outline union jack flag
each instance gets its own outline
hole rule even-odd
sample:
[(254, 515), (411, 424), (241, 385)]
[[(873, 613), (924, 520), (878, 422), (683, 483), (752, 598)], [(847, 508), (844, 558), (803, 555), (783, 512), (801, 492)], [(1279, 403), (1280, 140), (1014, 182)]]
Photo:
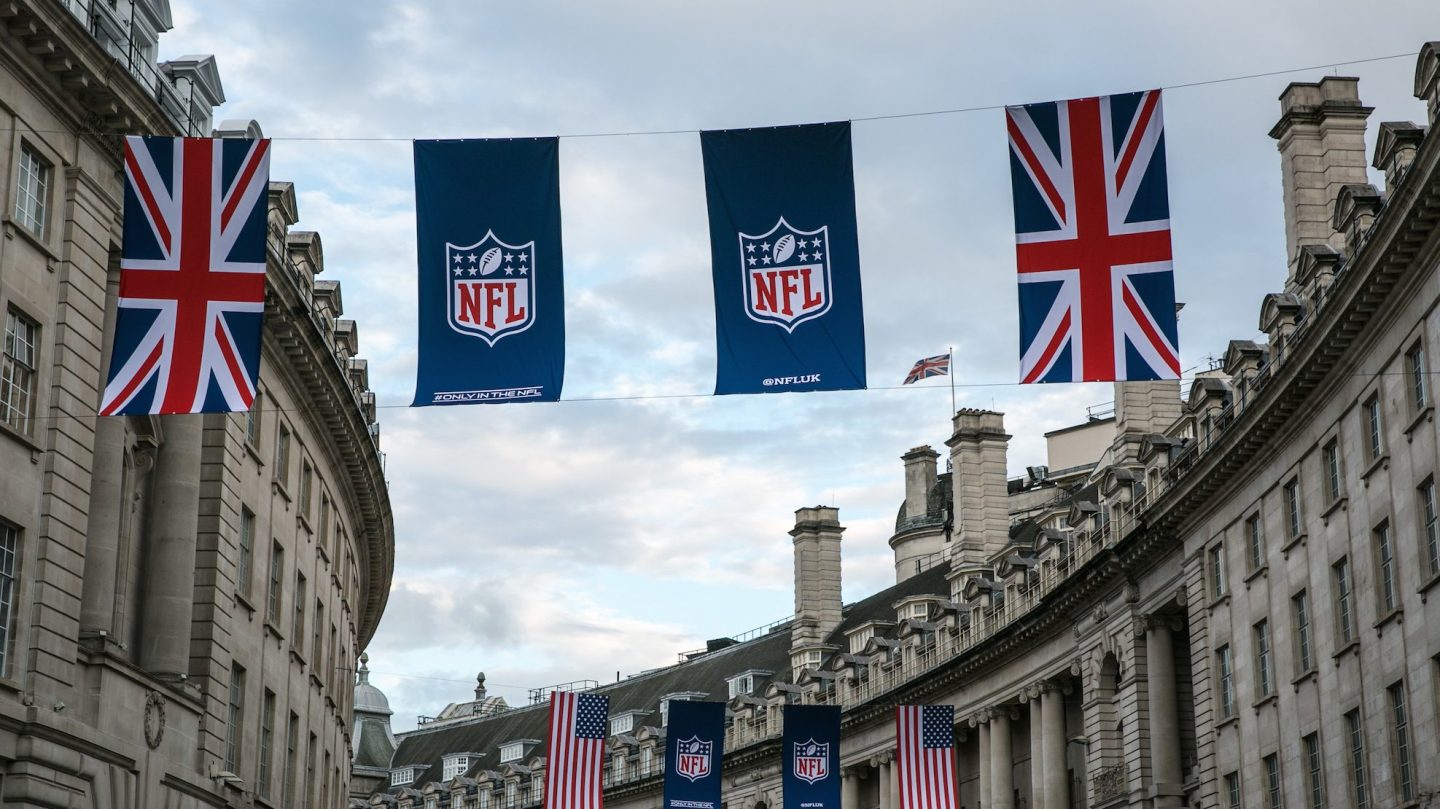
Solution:
[(1022, 383), (1177, 379), (1180, 373), (1160, 90), (1012, 107), (1006, 110), (1016, 227), (1021, 343), (1021, 379)]
[(949, 374), (950, 356), (946, 354), (923, 358), (915, 363), (902, 384), (907, 385), (929, 377)]
[(118, 309), (110, 366), (99, 414), (159, 414), (244, 411), (253, 403), (260, 360), (261, 328), (264, 298), (269, 140), (134, 137), (126, 137), (123, 241)]

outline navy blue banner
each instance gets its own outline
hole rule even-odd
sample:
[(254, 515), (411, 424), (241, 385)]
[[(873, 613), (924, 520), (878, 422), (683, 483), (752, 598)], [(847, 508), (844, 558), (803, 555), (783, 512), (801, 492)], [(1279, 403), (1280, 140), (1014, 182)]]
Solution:
[(668, 708), (663, 809), (721, 809), (725, 704), (719, 702), (671, 701)]
[(839, 762), (841, 711), (839, 706), (817, 705), (785, 705), (783, 723), (783, 809), (841, 809), (841, 776)]
[(771, 128), (701, 132), (709, 216), (718, 352), (716, 394), (858, 389), (866, 387), (865, 351), (850, 129), (849, 122)]
[(419, 353), (414, 406), (559, 400), (563, 378), (565, 342), (558, 153), (558, 138), (414, 142), (419, 292)]

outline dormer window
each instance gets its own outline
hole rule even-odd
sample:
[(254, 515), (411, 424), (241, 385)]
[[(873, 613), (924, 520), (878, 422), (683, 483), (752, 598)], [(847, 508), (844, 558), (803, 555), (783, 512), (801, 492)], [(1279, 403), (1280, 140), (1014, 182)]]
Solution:
[(500, 751), (500, 763), (508, 763), (518, 761), (523, 757), (524, 747), (523, 742), (514, 742), (501, 746)]
[(442, 779), (447, 782), (463, 774), (470, 766), (471, 758), (468, 753), (446, 755), (443, 759)]
[(910, 608), (910, 617), (915, 619), (922, 620), (928, 617), (928, 604), (924, 602), (912, 604)]
[(754, 687), (754, 679), (753, 674), (748, 673), (728, 680), (728, 694), (731, 699), (744, 694), (748, 694), (752, 692)]
[(616, 735), (630, 732), (633, 729), (635, 718), (633, 713), (627, 713), (615, 717), (610, 720), (610, 735)]
[(391, 786), (407, 785), (413, 783), (417, 775), (416, 768), (412, 767), (405, 767), (392, 771), (390, 781)]
[(874, 628), (870, 627), (857, 632), (853, 634), (849, 637), (849, 650), (851, 654), (859, 654), (863, 652), (868, 641), (874, 634)]
[(668, 727), (668, 713), (669, 703), (673, 701), (690, 701), (704, 698), (707, 694), (699, 692), (677, 692), (679, 693), (668, 694), (662, 697), (660, 701), (661, 727)]

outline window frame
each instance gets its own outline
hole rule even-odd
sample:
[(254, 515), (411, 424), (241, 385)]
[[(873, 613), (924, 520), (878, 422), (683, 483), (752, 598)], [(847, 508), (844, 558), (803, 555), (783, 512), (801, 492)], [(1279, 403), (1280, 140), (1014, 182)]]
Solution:
[(1311, 809), (1325, 809), (1326, 803), (1325, 799), (1326, 793), (1324, 779), (1324, 761), (1323, 752), (1318, 731), (1306, 735), (1303, 739), (1305, 768), (1308, 773), (1308, 791)]
[(292, 430), (281, 420), (277, 432), (274, 459), (274, 479), (283, 489), (288, 487), (288, 469), (290, 462), (292, 438)]
[(18, 646), (16, 639), (19, 631), (17, 603), (21, 580), (20, 576), (23, 548), (24, 530), (18, 525), (0, 517), (0, 678), (11, 678), (10, 671), (14, 649)]
[(1234, 680), (1233, 652), (1230, 644), (1226, 643), (1216, 648), (1217, 682), (1217, 689), (1220, 697), (1221, 719), (1230, 719), (1236, 715)]
[(1364, 446), (1367, 462), (1375, 463), (1385, 456), (1384, 423), (1383, 409), (1378, 391), (1365, 399), (1362, 405), (1362, 423), (1365, 437)]
[(1430, 396), (1427, 376), (1428, 376), (1425, 347), (1423, 341), (1417, 339), (1405, 353), (1407, 385), (1408, 389), (1407, 401), (1409, 401), (1412, 413), (1417, 415), (1430, 406)]
[(1229, 594), (1229, 585), (1223, 541), (1213, 544), (1208, 550), (1208, 561), (1211, 575), (1210, 588), (1212, 602), (1220, 600)]
[[(42, 324), (13, 304), (5, 308), (6, 315), (3, 333), (0, 333), (0, 423), (22, 436), (33, 436), (36, 399), (39, 387), (40, 371), (40, 353), (42, 346)], [(28, 358), (13, 352), (16, 344), (28, 349)], [(20, 326), (28, 330), (28, 342), (21, 339)]]
[(1286, 512), (1286, 519), (1287, 539), (1294, 540), (1305, 534), (1302, 509), (1300, 499), (1299, 482), (1298, 475), (1287, 481), (1282, 487), (1282, 502)]
[(252, 595), (253, 562), (256, 515), (243, 503), (241, 508), (239, 529), (237, 539), (237, 591), (247, 599)]
[(224, 750), (224, 770), (233, 773), (238, 773), (241, 763), (241, 751), (243, 738), (244, 705), (246, 669), (232, 660), (227, 709), (227, 732)]
[(1272, 642), (1267, 619), (1261, 619), (1252, 626), (1252, 631), (1256, 676), (1256, 685), (1257, 701), (1276, 695)]
[(1272, 753), (1262, 759), (1265, 772), (1266, 790), (1265, 805), (1267, 809), (1283, 809), (1284, 805), (1283, 794), (1283, 788), (1279, 760), (1277, 754)]
[(270, 795), (271, 780), (273, 775), (273, 752), (274, 714), (276, 707), (276, 694), (266, 687), (263, 693), (260, 732), (258, 738), (258, 752), (256, 794), (267, 799)]
[(1243, 799), (1240, 778), (1238, 771), (1231, 771), (1224, 776), (1224, 785), (1225, 791), (1229, 805), (1229, 809), (1241, 809), (1243, 805)]
[(292, 647), (296, 653), (303, 657), (305, 653), (306, 615), (307, 587), (308, 581), (303, 572), (296, 568), (295, 589), (293, 596), (293, 608)]
[(1349, 778), (1352, 789), (1351, 796), (1354, 800), (1354, 809), (1368, 809), (1370, 804), (1367, 777), (1368, 770), (1365, 746), (1363, 718), (1358, 707), (1344, 714), (1348, 739), (1348, 748)]
[(1420, 546), (1423, 568), (1429, 577), (1440, 576), (1440, 501), (1437, 501), (1436, 477), (1432, 474), (1417, 487), (1417, 513), (1420, 522), (1419, 531), (1422, 539)]
[(1332, 584), (1335, 594), (1336, 609), (1335, 613), (1337, 638), (1341, 647), (1356, 641), (1356, 631), (1353, 598), (1353, 586), (1347, 556), (1342, 556), (1331, 564)]
[(280, 622), (280, 613), (284, 576), (284, 549), (278, 540), (273, 540), (272, 545), (272, 552), (270, 557), (267, 602), (266, 621), (278, 629)]
[(1266, 552), (1264, 531), (1261, 513), (1257, 511), (1245, 519), (1244, 527), (1246, 540), (1248, 571), (1252, 574), (1266, 567)]
[(1389, 712), (1390, 741), (1394, 776), (1392, 780), (1395, 786), (1397, 799), (1402, 803), (1414, 800), (1417, 796), (1415, 772), (1408, 693), (1403, 679), (1387, 687), (1387, 705)]
[(1291, 613), (1294, 630), (1297, 676), (1304, 675), (1315, 668), (1313, 634), (1311, 630), (1310, 610), (1308, 600), (1308, 590), (1302, 589), (1291, 596)]
[(1325, 484), (1324, 489), (1328, 505), (1332, 505), (1344, 499), (1343, 463), (1341, 457), (1338, 437), (1331, 437), (1322, 447), (1322, 470)]
[(1377, 611), (1382, 618), (1399, 610), (1401, 605), (1400, 600), (1398, 570), (1395, 565), (1394, 540), (1388, 517), (1376, 525), (1372, 532), (1372, 546), (1374, 550), (1376, 567)]
[[(27, 139), (21, 139), (16, 166), (14, 204), (11, 210), (14, 222), (21, 229), (42, 242), (46, 241), (49, 228), (50, 200), (54, 190), (55, 163)], [(34, 205), (29, 209), (23, 204), (22, 193)], [(27, 158), (32, 165), (27, 166)]]

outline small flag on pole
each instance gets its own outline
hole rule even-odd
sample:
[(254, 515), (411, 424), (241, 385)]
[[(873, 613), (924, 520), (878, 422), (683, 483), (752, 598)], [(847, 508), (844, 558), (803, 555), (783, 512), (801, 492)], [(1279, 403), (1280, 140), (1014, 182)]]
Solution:
[(602, 809), (602, 770), (607, 729), (609, 696), (568, 692), (552, 692), (548, 741), (549, 749), (544, 796), (544, 809)]
[(925, 378), (949, 374), (950, 366), (950, 356), (946, 354), (924, 358), (916, 362), (902, 384), (910, 384)]
[(899, 770), (899, 809), (957, 809), (954, 751), (954, 706), (902, 706), (897, 707), (897, 763)]

